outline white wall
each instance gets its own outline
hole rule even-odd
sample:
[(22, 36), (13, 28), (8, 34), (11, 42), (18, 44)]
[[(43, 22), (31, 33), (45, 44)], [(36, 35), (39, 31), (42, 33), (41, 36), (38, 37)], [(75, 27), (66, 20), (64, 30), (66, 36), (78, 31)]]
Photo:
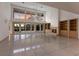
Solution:
[(6, 3), (0, 3), (0, 41), (6, 37), (7, 36), (8, 36), (9, 27), (7, 26), (9, 25), (8, 22), (9, 24), (8, 20), (10, 20), (10, 14), (11, 16), (10, 9), (10, 4)]
[(78, 18), (79, 18), (78, 14), (77, 14), (70, 12), (64, 10), (60, 10), (60, 21), (73, 19)]

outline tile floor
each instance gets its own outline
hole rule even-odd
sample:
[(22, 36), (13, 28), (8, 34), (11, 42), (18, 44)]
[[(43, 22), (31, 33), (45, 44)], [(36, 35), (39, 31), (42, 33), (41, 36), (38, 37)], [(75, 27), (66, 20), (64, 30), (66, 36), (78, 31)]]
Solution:
[(62, 37), (54, 36), (50, 33), (45, 34), (43, 33), (27, 33), (26, 35), (24, 34), (11, 35), (11, 36), (2, 42), (0, 44), (0, 56), (78, 56), (79, 54), (79, 40), (75, 39), (70, 39)]

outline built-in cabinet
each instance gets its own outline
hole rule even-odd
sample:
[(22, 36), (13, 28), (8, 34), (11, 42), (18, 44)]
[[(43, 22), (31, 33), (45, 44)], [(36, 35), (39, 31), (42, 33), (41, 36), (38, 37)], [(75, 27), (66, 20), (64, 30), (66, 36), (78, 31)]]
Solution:
[(70, 38), (78, 38), (77, 31), (77, 19), (72, 19), (70, 20), (60, 21), (59, 24), (60, 28), (59, 26), (60, 31), (59, 29), (59, 35), (62, 36)]
[(68, 37), (68, 21), (60, 21), (60, 36)]
[(69, 29), (69, 38), (78, 38), (77, 32), (78, 34), (77, 29), (77, 19), (73, 19), (71, 20), (70, 21), (69, 26), (70, 24)]

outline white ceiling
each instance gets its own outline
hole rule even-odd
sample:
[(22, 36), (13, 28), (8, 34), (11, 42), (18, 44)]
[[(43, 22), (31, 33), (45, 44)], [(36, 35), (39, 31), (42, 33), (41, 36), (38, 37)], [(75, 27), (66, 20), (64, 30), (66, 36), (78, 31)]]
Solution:
[(74, 13), (78, 13), (79, 15), (79, 2), (39, 2), (42, 4), (47, 5), (53, 7), (59, 8), (62, 9), (73, 12)]

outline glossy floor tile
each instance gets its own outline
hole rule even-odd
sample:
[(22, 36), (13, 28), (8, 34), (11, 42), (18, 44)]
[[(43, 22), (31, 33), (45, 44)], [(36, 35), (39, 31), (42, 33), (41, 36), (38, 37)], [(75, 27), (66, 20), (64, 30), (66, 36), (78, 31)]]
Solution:
[(2, 42), (0, 42), (0, 56), (78, 56), (79, 54), (79, 40), (75, 39), (70, 39), (63, 37), (55, 36), (51, 33), (43, 33), (41, 32), (37, 33), (39, 32), (36, 32), (32, 33), (20, 34), (10, 35), (10, 37), (6, 39)]

